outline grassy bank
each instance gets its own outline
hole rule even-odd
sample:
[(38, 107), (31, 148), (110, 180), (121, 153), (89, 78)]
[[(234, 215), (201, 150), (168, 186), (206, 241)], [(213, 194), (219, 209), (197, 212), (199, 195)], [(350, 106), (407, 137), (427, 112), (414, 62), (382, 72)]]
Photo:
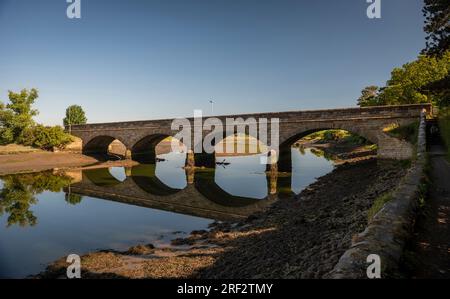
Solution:
[(414, 145), (415, 147), (417, 144), (418, 135), (419, 127), (419, 123), (418, 121), (411, 124), (403, 126), (391, 126), (384, 129), (384, 132), (391, 136), (399, 139), (404, 140)]
[(447, 109), (441, 109), (439, 113), (439, 125), (441, 133), (442, 138), (444, 141), (447, 147), (447, 158), (450, 162), (450, 108), (445, 108)]

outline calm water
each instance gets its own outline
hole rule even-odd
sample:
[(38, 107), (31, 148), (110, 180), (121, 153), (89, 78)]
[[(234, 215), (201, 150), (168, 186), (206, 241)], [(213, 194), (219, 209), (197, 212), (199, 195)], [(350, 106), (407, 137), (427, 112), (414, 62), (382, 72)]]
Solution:
[(266, 176), (265, 165), (260, 164), (259, 156), (225, 158), (231, 164), (225, 167), (217, 165), (215, 169), (206, 169), (187, 174), (183, 168), (185, 156), (181, 154), (168, 154), (159, 156), (167, 160), (153, 165), (141, 165), (131, 168), (118, 167), (56, 174), (52, 172), (7, 176), (0, 178), (0, 277), (23, 277), (43, 271), (48, 263), (72, 253), (81, 254), (100, 249), (124, 250), (136, 244), (151, 243), (160, 246), (168, 246), (171, 239), (185, 236), (192, 230), (204, 229), (215, 220), (239, 219), (267, 206), (280, 197), (296, 194), (315, 180), (333, 169), (332, 162), (306, 149), (303, 153), (294, 148), (292, 152), (293, 166), (292, 175), (273, 177)]

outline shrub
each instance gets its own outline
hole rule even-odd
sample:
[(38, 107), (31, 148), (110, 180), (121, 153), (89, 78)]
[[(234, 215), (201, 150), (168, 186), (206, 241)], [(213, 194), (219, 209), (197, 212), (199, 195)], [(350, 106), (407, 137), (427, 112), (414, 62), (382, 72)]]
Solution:
[(35, 134), (34, 129), (35, 129), (34, 127), (30, 127), (23, 130), (21, 134), (16, 141), (19, 145), (20, 144), (27, 146), (33, 146), (34, 144), (35, 137), (34, 136)]
[(36, 126), (23, 131), (18, 141), (22, 144), (40, 148), (46, 150), (50, 150), (54, 148), (62, 148), (69, 143), (72, 142), (72, 137), (68, 134), (64, 132), (63, 128), (59, 126), (55, 126), (51, 127), (40, 125)]

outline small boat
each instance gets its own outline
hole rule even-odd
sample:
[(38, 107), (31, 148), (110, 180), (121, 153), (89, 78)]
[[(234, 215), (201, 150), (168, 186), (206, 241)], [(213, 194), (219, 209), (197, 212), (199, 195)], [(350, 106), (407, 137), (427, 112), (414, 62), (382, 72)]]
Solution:
[(221, 161), (223, 162), (216, 162), (216, 165), (220, 165), (225, 166), (230, 165), (230, 162), (226, 162), (226, 160)]

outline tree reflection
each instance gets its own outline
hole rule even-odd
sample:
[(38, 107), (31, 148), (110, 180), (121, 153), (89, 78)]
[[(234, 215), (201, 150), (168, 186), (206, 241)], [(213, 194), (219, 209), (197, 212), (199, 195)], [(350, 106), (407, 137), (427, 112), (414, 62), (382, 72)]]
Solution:
[(65, 196), (65, 201), (70, 204), (72, 205), (76, 205), (80, 203), (81, 202), (83, 198), (82, 195), (71, 193), (66, 193)]
[(325, 151), (320, 149), (314, 148), (310, 148), (310, 152), (315, 155), (315, 156), (320, 158), (324, 158), (328, 161), (334, 161), (335, 159), (332, 154), (328, 153)]
[(37, 224), (37, 218), (30, 209), (32, 205), (36, 204), (37, 200), (35, 196), (45, 191), (57, 192), (61, 192), (62, 188), (70, 184), (72, 178), (62, 175), (56, 175), (51, 172), (42, 172), (40, 173), (30, 174), (8, 175), (0, 178), (3, 182), (3, 187), (0, 191), (0, 217), (4, 214), (8, 214), (7, 222), (7, 226), (18, 225), (22, 227), (29, 226), (33, 226)]

